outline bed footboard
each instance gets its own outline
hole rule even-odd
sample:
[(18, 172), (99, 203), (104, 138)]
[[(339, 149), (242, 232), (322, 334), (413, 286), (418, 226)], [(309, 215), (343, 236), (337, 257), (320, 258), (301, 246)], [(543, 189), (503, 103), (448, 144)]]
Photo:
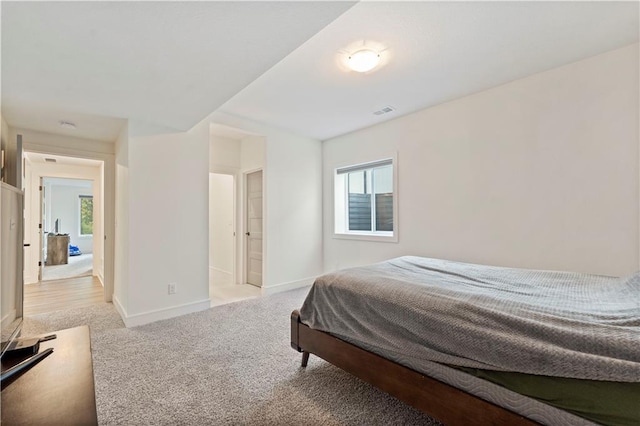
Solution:
[(514, 425), (531, 426), (537, 423), (465, 392), (346, 342), (323, 332), (311, 329), (300, 321), (300, 313), (296, 310), (291, 313), (291, 345), (293, 349), (303, 353), (302, 366), (306, 366), (308, 358), (311, 353), (317, 356), (433, 417), (449, 425), (462, 425), (473, 424), (510, 426)]

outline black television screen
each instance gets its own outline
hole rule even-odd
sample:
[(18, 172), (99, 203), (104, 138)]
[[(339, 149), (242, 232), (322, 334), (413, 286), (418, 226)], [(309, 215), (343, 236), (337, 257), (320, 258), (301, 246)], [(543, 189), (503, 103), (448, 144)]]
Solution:
[(3, 182), (1, 183), (0, 210), (0, 299), (1, 334), (2, 340), (0, 351), (1, 358), (10, 342), (18, 336), (22, 325), (23, 313), (23, 192)]

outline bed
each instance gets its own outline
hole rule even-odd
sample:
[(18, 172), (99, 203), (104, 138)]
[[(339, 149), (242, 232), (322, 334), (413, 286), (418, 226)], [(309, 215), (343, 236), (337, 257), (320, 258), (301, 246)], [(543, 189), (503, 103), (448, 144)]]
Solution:
[(309, 355), (314, 354), (408, 403), (447, 424), (568, 424), (640, 424), (640, 273), (620, 278), (565, 272), (504, 268), (408, 256), (363, 267), (351, 268), (321, 276), (316, 280), (300, 310), (291, 314), (291, 346), (302, 353), (302, 365), (306, 366)]

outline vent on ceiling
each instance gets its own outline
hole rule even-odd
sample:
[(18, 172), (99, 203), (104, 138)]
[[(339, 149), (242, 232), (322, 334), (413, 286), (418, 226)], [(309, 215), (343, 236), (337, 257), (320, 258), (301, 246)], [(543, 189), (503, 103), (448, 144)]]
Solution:
[(381, 115), (393, 112), (395, 110), (394, 108), (390, 106), (387, 106), (375, 112), (372, 114), (380, 116)]
[(44, 158), (45, 162), (50, 162), (55, 163), (57, 160), (53, 158), (45, 158), (45, 160)]
[(77, 127), (75, 123), (69, 121), (63, 120), (61, 120), (57, 123), (59, 123), (60, 127), (68, 129), (76, 129)]

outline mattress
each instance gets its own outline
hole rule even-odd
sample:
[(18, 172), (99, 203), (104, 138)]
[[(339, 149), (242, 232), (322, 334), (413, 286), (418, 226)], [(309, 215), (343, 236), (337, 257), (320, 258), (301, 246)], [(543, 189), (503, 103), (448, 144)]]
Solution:
[(640, 275), (621, 278), (576, 273), (505, 268), (407, 256), (365, 267), (348, 269), (325, 275), (317, 279), (300, 311), (302, 322), (314, 329), (326, 332), (406, 366), (425, 373), (424, 363), (435, 363), (470, 369), (522, 373), (532, 375), (609, 382), (623, 382), (638, 387), (640, 381)]

